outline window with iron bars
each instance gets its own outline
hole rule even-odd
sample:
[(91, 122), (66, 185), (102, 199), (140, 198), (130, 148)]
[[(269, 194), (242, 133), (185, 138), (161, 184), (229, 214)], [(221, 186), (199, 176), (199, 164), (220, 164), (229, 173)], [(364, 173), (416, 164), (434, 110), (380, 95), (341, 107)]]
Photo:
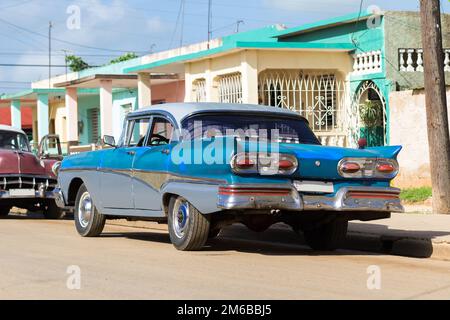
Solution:
[(192, 89), (193, 97), (194, 102), (206, 102), (206, 79), (202, 78), (203, 79), (195, 79), (197, 80), (193, 81), (193, 85)]
[(219, 76), (218, 81), (219, 103), (242, 103), (242, 77), (240, 72), (235, 72), (237, 73), (232, 73), (224, 75)]
[(290, 109), (297, 112), (308, 120), (312, 129), (316, 132), (322, 132), (341, 131), (343, 126), (342, 123), (343, 115), (342, 117), (343, 106), (345, 102), (345, 82), (338, 79), (334, 73), (308, 72), (297, 70), (266, 70), (259, 75), (259, 99), (261, 104), (277, 107)]

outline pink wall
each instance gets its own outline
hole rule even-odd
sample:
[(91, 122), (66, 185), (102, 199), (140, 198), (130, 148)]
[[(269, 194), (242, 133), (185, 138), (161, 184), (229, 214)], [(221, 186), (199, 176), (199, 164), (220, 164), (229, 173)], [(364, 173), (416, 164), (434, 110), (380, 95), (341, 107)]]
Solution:
[(184, 80), (180, 80), (182, 81), (167, 83), (169, 84), (156, 85), (152, 86), (152, 101), (164, 100), (168, 103), (179, 102), (184, 102), (185, 94), (185, 84)]

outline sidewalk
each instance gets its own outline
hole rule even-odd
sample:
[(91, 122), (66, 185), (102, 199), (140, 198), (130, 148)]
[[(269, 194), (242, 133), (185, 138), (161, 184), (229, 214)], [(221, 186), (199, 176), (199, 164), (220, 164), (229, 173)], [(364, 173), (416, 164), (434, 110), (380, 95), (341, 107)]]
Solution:
[(348, 240), (345, 248), (369, 251), (381, 252), (398, 255), (416, 257), (429, 257), (442, 260), (450, 260), (450, 215), (445, 215), (414, 213), (407, 213), (403, 214), (392, 214), (391, 219), (367, 222), (351, 222), (349, 227)]
[[(442, 260), (450, 260), (450, 215), (442, 215), (415, 213), (407, 213), (403, 214), (393, 214), (392, 218), (388, 219), (366, 222), (354, 221), (350, 222), (348, 236), (344, 248), (347, 249), (381, 253), (422, 258), (430, 258)], [(107, 224), (139, 228), (144, 228), (159, 232), (165, 232), (168, 227), (164, 224), (160, 225), (148, 222), (129, 222), (125, 220), (110, 220)], [(280, 242), (288, 244), (297, 243), (298, 238), (287, 237), (285, 231), (291, 228), (282, 224), (278, 224), (271, 229), (273, 234), (265, 237), (261, 234), (261, 238), (266, 238), (276, 242)], [(226, 235), (232, 237), (236, 232), (240, 235), (246, 231), (238, 230)], [(244, 234), (243, 238), (248, 238)]]

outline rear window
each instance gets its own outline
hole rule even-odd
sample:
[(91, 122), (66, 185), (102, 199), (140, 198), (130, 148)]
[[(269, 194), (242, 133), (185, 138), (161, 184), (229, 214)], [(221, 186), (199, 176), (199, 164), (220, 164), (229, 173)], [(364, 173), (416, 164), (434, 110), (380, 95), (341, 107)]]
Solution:
[(307, 144), (321, 144), (309, 127), (307, 122), (300, 117), (278, 116), (273, 114), (263, 115), (261, 113), (247, 114), (228, 114), (218, 113), (216, 114), (201, 114), (192, 116), (182, 122), (182, 127), (191, 139), (197, 139), (203, 137), (227, 135), (231, 132), (246, 132), (245, 136), (252, 137), (256, 134), (258, 138), (266, 138), (272, 141), (277, 140), (281, 142)]
[(16, 132), (8, 131), (0, 131), (0, 149), (6, 149), (11, 150), (24, 151), (28, 152), (30, 151), (28, 139), (27, 138), (24, 134)]

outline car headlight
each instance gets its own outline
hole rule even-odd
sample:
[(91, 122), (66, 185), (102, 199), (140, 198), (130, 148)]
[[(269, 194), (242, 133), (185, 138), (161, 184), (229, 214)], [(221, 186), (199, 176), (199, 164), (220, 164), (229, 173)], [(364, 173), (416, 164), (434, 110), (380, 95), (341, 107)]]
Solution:
[(61, 165), (61, 162), (59, 161), (57, 162), (55, 162), (52, 167), (51, 169), (53, 173), (56, 177), (58, 176)]

